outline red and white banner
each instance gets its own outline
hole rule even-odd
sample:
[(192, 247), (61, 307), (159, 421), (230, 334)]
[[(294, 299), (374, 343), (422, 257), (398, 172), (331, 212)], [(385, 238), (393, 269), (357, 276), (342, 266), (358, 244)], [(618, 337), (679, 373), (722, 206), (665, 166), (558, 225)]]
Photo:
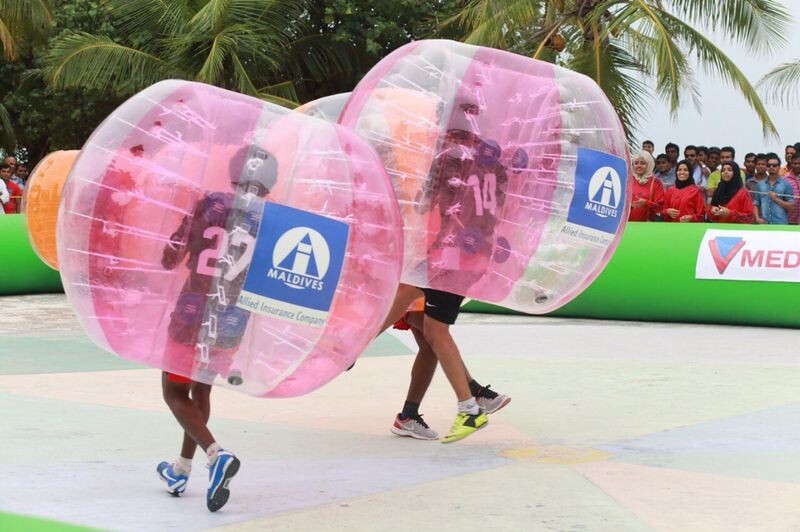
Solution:
[(740, 230), (719, 230), (713, 229), (706, 231), (698, 252), (696, 267), (696, 279), (706, 279), (791, 282), (800, 282), (800, 231), (764, 231)]

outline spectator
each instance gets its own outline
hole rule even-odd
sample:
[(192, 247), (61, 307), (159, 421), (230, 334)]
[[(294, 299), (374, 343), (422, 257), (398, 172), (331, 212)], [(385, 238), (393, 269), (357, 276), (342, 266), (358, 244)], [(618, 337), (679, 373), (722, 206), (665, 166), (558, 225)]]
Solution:
[(744, 169), (745, 183), (751, 179), (752, 179), (755, 173), (755, 160), (756, 154), (751, 152), (746, 154), (744, 160)]
[(634, 159), (632, 163), (632, 171), (634, 179), (632, 185), (632, 198), (629, 220), (634, 221), (652, 221), (663, 206), (664, 190), (662, 183), (652, 173), (655, 165), (652, 155), (643, 149)]
[[(781, 177), (789, 183), (792, 189), (793, 201), (793, 206), (790, 210), (788, 216), (789, 224), (797, 226), (800, 221), (800, 199), (800, 175), (800, 154), (796, 153), (792, 156), (790, 169)], [(796, 157), (798, 161), (794, 161)]]
[[(718, 185), (720, 180), (720, 169), (716, 169), (709, 174), (707, 182), (706, 193), (708, 197), (712, 197), (714, 191)], [(719, 162), (722, 164), (736, 160), (735, 159), (735, 148), (728, 146), (719, 149)], [(743, 173), (741, 177), (745, 177)], [(744, 182), (743, 178), (742, 182)]]
[(766, 154), (757, 154), (754, 159), (754, 172), (753, 177), (747, 180), (746, 187), (751, 193), (751, 199), (755, 199), (756, 184), (760, 181), (766, 180), (767, 176), (767, 169)]
[(754, 216), (754, 207), (749, 195), (743, 185), (740, 168), (733, 160), (722, 164), (720, 175), (720, 182), (716, 188), (707, 211), (708, 219), (713, 222), (726, 223), (750, 223)]
[(647, 151), (652, 154), (654, 151), (654, 145), (653, 141), (649, 140), (645, 140), (642, 144), (642, 149), (643, 151)]
[[(697, 148), (693, 145), (688, 145), (684, 150), (684, 159), (690, 163), (693, 168), (697, 165)], [(677, 164), (676, 169), (677, 171)]]
[(704, 146), (698, 146), (696, 149), (697, 156), (696, 160), (696, 164), (693, 175), (695, 182), (701, 189), (705, 190), (707, 183), (707, 178), (711, 171), (707, 164), (708, 149)]
[(754, 206), (754, 213), (756, 217), (756, 222), (760, 224), (788, 224), (788, 213), (793, 207), (794, 201), (790, 184), (779, 176), (781, 161), (778, 155), (770, 152), (767, 156), (767, 179), (756, 183)]
[(0, 215), (5, 215), (5, 206), (10, 200), (10, 194), (8, 189), (4, 181), (0, 178), (0, 204), (4, 208), (0, 208)]
[(674, 186), (666, 190), (664, 200), (664, 207), (661, 212), (661, 220), (669, 222), (702, 222), (705, 218), (706, 204), (704, 192), (692, 180), (693, 166), (689, 160), (681, 160), (676, 167), (676, 180)]
[(791, 171), (791, 164), (792, 158), (796, 152), (795, 146), (790, 144), (785, 147), (785, 155), (786, 165), (780, 169), (779, 175), (782, 177), (787, 173)]
[(655, 161), (656, 169), (654, 175), (661, 181), (663, 188), (667, 188), (673, 185), (675, 181), (675, 168), (671, 166), (668, 156), (665, 154), (659, 154)]
[(16, 170), (12, 176), (12, 180), (24, 189), (28, 176), (29, 172), (28, 171), (27, 165), (23, 163), (19, 163)]
[(679, 155), (680, 149), (678, 145), (674, 143), (670, 142), (665, 147), (665, 153), (670, 162), (670, 166), (673, 170), (677, 163)]
[(18, 213), (20, 209), (22, 196), (22, 190), (10, 179), (12, 174), (11, 167), (6, 163), (2, 163), (0, 166), (0, 178), (4, 183), (9, 195), (9, 199), (4, 203), (3, 208), (6, 214)]

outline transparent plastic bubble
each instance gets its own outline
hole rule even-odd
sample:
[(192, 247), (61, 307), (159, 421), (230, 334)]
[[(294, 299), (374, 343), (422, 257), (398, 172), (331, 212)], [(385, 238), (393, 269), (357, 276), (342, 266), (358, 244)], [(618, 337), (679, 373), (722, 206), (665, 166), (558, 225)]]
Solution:
[(23, 198), (22, 209), (27, 218), (28, 237), (32, 248), (42, 261), (52, 268), (58, 270), (56, 243), (57, 216), (62, 189), (72, 166), (79, 153), (77, 150), (51, 152), (37, 164), (28, 179)]
[(313, 391), (349, 367), (376, 333), (394, 297), (399, 277), (402, 249), (400, 216), (390, 183), (375, 152), (353, 131), (242, 95), (199, 83), (165, 80), (132, 97), (103, 122), (82, 149), (63, 191), (57, 234), (58, 256), (66, 294), (92, 340), (116, 354), (204, 383), (221, 383), (257, 396), (293, 396)]
[(331, 122), (337, 122), (343, 108), (351, 93), (341, 93), (328, 96), (311, 101), (295, 109), (295, 111)]
[(340, 123), (356, 130), (375, 148), (392, 180), (403, 215), (405, 248), (402, 283), (452, 292), (529, 313), (545, 313), (562, 306), (583, 290), (607, 263), (624, 228), (629, 199), (627, 182), (628, 152), (625, 133), (608, 99), (590, 78), (556, 66), (503, 51), (446, 41), (432, 40), (408, 44), (381, 60), (356, 87), (340, 115)]

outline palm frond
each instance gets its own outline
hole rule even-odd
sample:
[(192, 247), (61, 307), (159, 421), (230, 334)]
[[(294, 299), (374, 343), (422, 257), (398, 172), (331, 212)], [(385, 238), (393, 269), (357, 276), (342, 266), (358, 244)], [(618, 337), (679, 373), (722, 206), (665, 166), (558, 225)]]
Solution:
[(259, 97), (260, 91), (255, 86), (245, 67), (237, 55), (233, 55), (231, 59), (233, 66), (233, 79), (232, 88), (241, 93)]
[(12, 151), (16, 146), (17, 141), (13, 125), (7, 108), (0, 102), (0, 146), (7, 152)]
[(225, 19), (232, 4), (232, 0), (208, 0), (204, 6), (188, 21), (189, 26), (196, 31), (214, 31), (219, 29), (223, 24)]
[(3, 20), (0, 18), (0, 45), (2, 45), (4, 57), (10, 61), (16, 58), (16, 43), (9, 29)]
[(598, 43), (593, 46), (580, 48), (574, 51), (565, 66), (575, 71), (583, 73), (595, 79), (603, 90), (615, 109), (626, 132), (630, 135), (636, 131), (636, 120), (641, 117), (646, 105), (647, 88), (639, 78), (633, 74), (643, 74), (642, 65), (622, 47), (612, 42), (605, 45)]
[(53, 25), (53, 18), (49, 8), (48, 3), (44, 0), (0, 0), (0, 15), (9, 26), (15, 26), (21, 29), (26, 28), (38, 32), (45, 32)]
[(225, 61), (228, 54), (235, 42), (228, 32), (221, 32), (215, 36), (212, 41), (205, 60), (195, 79), (202, 82), (215, 85), (222, 81), (225, 69)]
[(298, 104), (299, 99), (297, 94), (295, 85), (293, 81), (285, 81), (273, 84), (263, 87), (259, 90), (259, 97), (268, 101), (272, 101), (286, 107), (295, 108)]
[(706, 72), (716, 75), (737, 89), (756, 113), (762, 124), (762, 129), (764, 136), (777, 136), (778, 132), (756, 90), (752, 85), (747, 77), (726, 54), (710, 41), (706, 36), (691, 25), (668, 13), (664, 13), (664, 17), (669, 23), (670, 30), (673, 35), (687, 44), (698, 63)]
[(176, 71), (170, 64), (155, 56), (117, 43), (105, 36), (96, 36), (85, 33), (68, 33), (55, 40), (45, 57), (44, 76), (52, 88), (62, 88), (74, 86), (109, 91), (122, 95), (132, 93), (163, 79), (174, 77), (186, 78), (185, 73)]
[(776, 0), (669, 0), (676, 17), (695, 26), (699, 25), (715, 30), (720, 30), (734, 41), (743, 43), (751, 50), (757, 53), (773, 52), (786, 42), (784, 36), (790, 27), (791, 19), (789, 12), (781, 2)]
[(53, 26), (53, 17), (45, 0), (0, 0), (0, 45), (2, 45), (4, 56), (8, 59), (16, 59), (18, 41), (27, 39), (42, 40)]
[(781, 103), (787, 106), (800, 104), (800, 58), (790, 62), (786, 62), (773, 69), (758, 81), (756, 87), (763, 89), (761, 93), (766, 93), (768, 101)]
[(289, 57), (295, 58), (295, 64), (289, 66), (290, 71), (294, 73), (296, 78), (302, 77), (305, 73), (315, 80), (323, 80), (346, 72), (354, 66), (354, 57), (351, 49), (341, 42), (330, 42), (324, 35), (307, 35), (292, 42), (292, 46), (287, 50)]
[(110, 11), (115, 20), (115, 26), (124, 34), (145, 30), (153, 34), (174, 35), (179, 34), (185, 27), (192, 14), (185, 2), (170, 0), (112, 0)]
[(458, 13), (442, 21), (440, 25), (441, 30), (456, 28), (461, 30), (461, 40), (466, 43), (506, 49), (513, 48), (515, 43), (521, 36), (516, 30), (522, 27), (527, 35), (531, 35), (535, 27), (541, 27), (544, 22), (544, 2), (527, 0), (470, 0)]

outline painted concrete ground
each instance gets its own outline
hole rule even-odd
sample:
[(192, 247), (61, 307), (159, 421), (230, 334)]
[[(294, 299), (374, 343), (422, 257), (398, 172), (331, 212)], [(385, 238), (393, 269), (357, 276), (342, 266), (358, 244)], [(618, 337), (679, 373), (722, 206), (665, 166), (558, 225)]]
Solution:
[[(485, 526), (495, 530), (800, 530), (800, 371), (795, 330), (634, 323), (499, 316), (463, 315), (453, 332), (475, 377), (514, 397), (510, 406), (492, 417), (488, 428), (452, 446), (397, 437), (387, 430), (404, 397), (411, 362), (410, 335), (399, 333), (380, 337), (352, 370), (312, 395), (288, 400), (257, 400), (224, 390), (215, 391), (211, 426), (221, 443), (236, 452), (244, 465), (233, 482), (230, 504), (216, 514), (208, 514), (204, 506), (205, 470), (198, 455), (186, 495), (177, 500), (164, 493), (155, 474), (156, 462), (177, 456), (180, 432), (160, 399), (159, 374), (101, 352), (84, 337), (62, 296), (0, 297), (0, 432), (3, 445), (3, 477), (0, 481), (0, 512), (27, 514), (96, 528), (132, 530), (202, 529), (305, 530), (462, 530)], [(422, 409), (430, 425), (444, 433), (454, 416), (455, 400), (443, 377), (438, 375)]]

